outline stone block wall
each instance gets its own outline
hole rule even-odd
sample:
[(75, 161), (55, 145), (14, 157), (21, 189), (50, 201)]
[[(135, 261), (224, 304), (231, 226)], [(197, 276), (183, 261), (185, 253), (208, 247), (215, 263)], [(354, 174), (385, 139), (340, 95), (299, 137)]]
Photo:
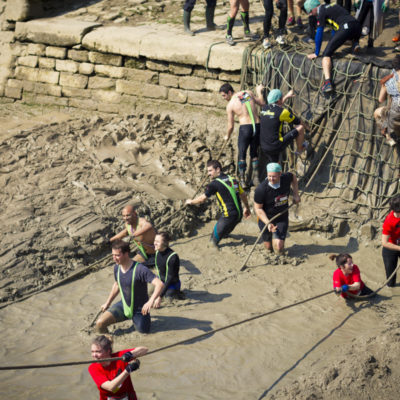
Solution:
[(14, 46), (15, 66), (13, 75), (6, 83), (4, 96), (10, 98), (30, 103), (48, 104), (61, 106), (81, 108), (89, 110), (113, 113), (123, 113), (131, 111), (141, 98), (163, 100), (168, 102), (223, 109), (227, 106), (218, 93), (220, 85), (229, 81), (237, 91), (239, 87), (240, 71), (236, 73), (219, 70), (209, 70), (197, 65), (188, 65), (164, 61), (147, 59), (142, 57), (137, 58), (88, 50), (79, 45), (73, 48), (52, 46), (42, 44), (17, 42)]

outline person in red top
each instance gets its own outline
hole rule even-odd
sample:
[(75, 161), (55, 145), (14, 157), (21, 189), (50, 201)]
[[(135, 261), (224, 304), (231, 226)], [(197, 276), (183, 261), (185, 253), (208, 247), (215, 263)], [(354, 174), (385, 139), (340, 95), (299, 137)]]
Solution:
[(112, 354), (112, 341), (107, 337), (102, 335), (95, 338), (92, 343), (91, 350), (92, 358), (97, 360), (120, 357), (124, 359), (105, 362), (95, 362), (89, 366), (88, 370), (99, 390), (100, 394), (100, 400), (137, 400), (136, 394), (130, 376), (132, 372), (139, 368), (140, 362), (135, 358), (145, 355), (148, 350), (146, 347), (138, 347), (117, 352)]
[(344, 254), (334, 255), (334, 254), (328, 257), (332, 260), (335, 260), (338, 267), (334, 272), (333, 277), (333, 286), (336, 293), (341, 295), (344, 298), (348, 298), (347, 292), (355, 295), (362, 296), (367, 295), (372, 293), (372, 290), (365, 285), (361, 280), (360, 271), (357, 265), (353, 264), (352, 257), (348, 254)]
[[(397, 267), (399, 256), (400, 258), (400, 194), (390, 200), (391, 211), (385, 219), (382, 231), (382, 254), (387, 278), (390, 277)], [(396, 283), (396, 273), (387, 283), (387, 287), (394, 287)]]

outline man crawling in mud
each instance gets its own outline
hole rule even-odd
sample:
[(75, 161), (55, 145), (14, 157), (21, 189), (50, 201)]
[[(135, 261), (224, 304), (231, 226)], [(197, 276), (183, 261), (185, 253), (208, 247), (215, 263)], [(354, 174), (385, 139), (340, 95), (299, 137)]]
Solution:
[(116, 235), (110, 238), (110, 242), (123, 238), (129, 235), (133, 241), (135, 246), (137, 249), (137, 253), (133, 258), (134, 261), (141, 262), (146, 262), (149, 258), (149, 256), (155, 254), (154, 243), (156, 232), (152, 224), (142, 217), (139, 217), (135, 211), (133, 205), (126, 205), (122, 211), (122, 217), (125, 224), (125, 229)]
[(252, 162), (252, 177), (253, 185), (257, 186), (259, 184), (258, 167), (258, 150), (260, 138), (260, 123), (259, 114), (256, 105), (263, 106), (265, 103), (262, 92), (265, 86), (259, 84), (256, 88), (256, 96), (249, 90), (242, 91), (235, 93), (233, 88), (229, 83), (225, 83), (221, 87), (219, 91), (221, 95), (228, 103), (226, 109), (228, 121), (227, 126), (227, 132), (224, 139), (229, 140), (234, 128), (234, 120), (235, 114), (239, 119), (240, 126), (238, 140), (238, 166), (240, 183), (243, 188), (247, 187), (245, 181), (246, 163), (246, 155), (248, 147), (250, 146), (250, 155)]

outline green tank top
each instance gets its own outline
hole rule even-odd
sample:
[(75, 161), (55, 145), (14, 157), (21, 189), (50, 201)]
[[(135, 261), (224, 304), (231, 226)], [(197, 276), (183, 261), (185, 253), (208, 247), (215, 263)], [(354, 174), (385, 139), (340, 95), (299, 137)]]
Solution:
[(127, 318), (131, 319), (133, 315), (134, 305), (134, 285), (136, 270), (138, 263), (139, 262), (136, 262), (132, 272), (131, 293), (131, 302), (130, 306), (127, 305), (120, 283), (120, 271), (121, 267), (122, 266), (118, 265), (117, 280), (118, 285), (122, 301), (123, 306), (124, 314)]

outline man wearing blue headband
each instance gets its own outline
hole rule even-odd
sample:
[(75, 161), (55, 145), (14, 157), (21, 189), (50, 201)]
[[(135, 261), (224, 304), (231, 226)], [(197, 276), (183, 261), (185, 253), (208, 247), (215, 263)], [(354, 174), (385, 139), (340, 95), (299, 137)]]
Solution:
[[(277, 163), (281, 152), (291, 143), (295, 140), (297, 145), (297, 150), (299, 154), (308, 146), (304, 141), (304, 136), (305, 132), (304, 125), (306, 124), (288, 110), (283, 107), (284, 102), (289, 98), (294, 97), (294, 93), (291, 89), (282, 100), (282, 92), (278, 89), (272, 89), (269, 93), (267, 98), (268, 104), (263, 106), (260, 115), (260, 124), (261, 128), (260, 137), (260, 148), (267, 158), (267, 161)], [(285, 134), (283, 131), (284, 124), (285, 122), (295, 127)]]
[(293, 202), (297, 204), (301, 201), (298, 191), (298, 183), (296, 175), (289, 173), (282, 173), (282, 167), (277, 163), (269, 163), (267, 166), (267, 178), (256, 188), (254, 196), (254, 208), (258, 219), (258, 223), (260, 230), (264, 229), (265, 225), (268, 225), (262, 236), (265, 248), (269, 251), (274, 251), (279, 254), (283, 253), (289, 222), (289, 218), (288, 211), (285, 212), (271, 223), (270, 220), (280, 213), (288, 209), (288, 202), (291, 187), (293, 192)]
[(312, 60), (319, 56), (322, 42), (324, 29), (327, 24), (332, 27), (332, 35), (322, 55), (322, 65), (325, 81), (321, 89), (323, 93), (328, 93), (333, 91), (331, 76), (332, 62), (331, 58), (334, 52), (348, 40), (352, 40), (352, 52), (357, 53), (360, 49), (358, 42), (361, 35), (361, 25), (354, 17), (350, 15), (346, 9), (336, 4), (320, 4), (320, 0), (306, 0), (304, 7), (307, 14), (317, 17), (317, 30), (315, 36), (315, 52), (306, 56)]

